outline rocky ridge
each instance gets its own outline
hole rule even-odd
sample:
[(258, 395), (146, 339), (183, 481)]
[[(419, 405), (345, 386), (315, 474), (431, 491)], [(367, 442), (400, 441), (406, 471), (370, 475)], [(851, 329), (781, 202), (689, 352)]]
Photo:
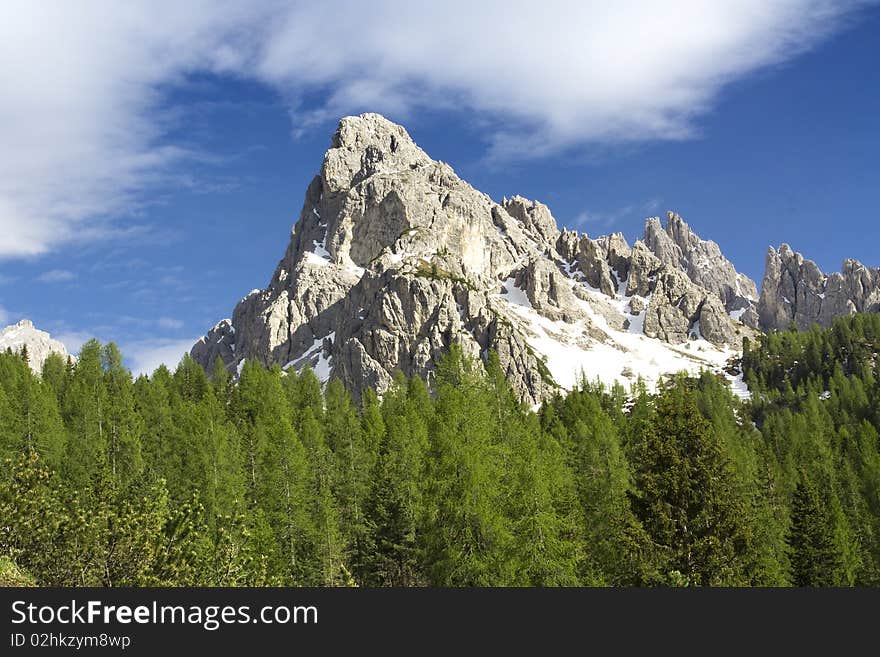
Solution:
[[(219, 358), (233, 372), (247, 359), (299, 369), (308, 363), (323, 380), (338, 376), (357, 395), (365, 388), (388, 389), (394, 371), (430, 377), (439, 356), (456, 340), (474, 358), (495, 350), (512, 384), (526, 402), (537, 403), (561, 388), (570, 388), (581, 374), (609, 382), (643, 377), (650, 385), (670, 371), (722, 367), (751, 329), (739, 320), (754, 310), (755, 284), (734, 270), (714, 243), (700, 240), (676, 214), (668, 216), (665, 232), (657, 219), (648, 220), (644, 239), (630, 246), (621, 234), (593, 238), (559, 227), (546, 205), (517, 196), (497, 203), (459, 178), (448, 164), (433, 160), (415, 144), (403, 128), (374, 113), (341, 119), (319, 173), (311, 182), (285, 254), (266, 289), (254, 290), (236, 306), (231, 319), (221, 321), (191, 349), (193, 358), (207, 369)], [(700, 264), (707, 259), (714, 264), (710, 273)]]
[(10, 350), (19, 354), (26, 346), (28, 357), (28, 362), (32, 370), (38, 373), (42, 371), (43, 364), (48, 356), (52, 353), (57, 353), (66, 359), (69, 355), (65, 345), (59, 341), (51, 338), (50, 334), (35, 328), (31, 320), (23, 319), (17, 323), (7, 327), (0, 331), (0, 351)]
[(801, 329), (807, 328), (815, 323), (827, 327), (835, 317), (851, 315), (858, 312), (880, 312), (880, 269), (872, 269), (855, 260), (849, 259), (843, 262), (842, 271), (825, 275), (814, 262), (793, 251), (788, 244), (782, 244), (778, 250), (771, 247), (766, 255), (766, 265), (760, 298), (757, 308), (761, 327), (768, 330), (788, 328), (792, 324)]
[(722, 253), (718, 244), (713, 241), (700, 239), (677, 213), (669, 211), (667, 215), (665, 230), (658, 218), (649, 219), (646, 224), (644, 240), (645, 244), (664, 264), (681, 269), (697, 285), (714, 293), (721, 301), (727, 311), (747, 325), (754, 327), (758, 326), (757, 304), (759, 296), (754, 281), (737, 271), (733, 265)]

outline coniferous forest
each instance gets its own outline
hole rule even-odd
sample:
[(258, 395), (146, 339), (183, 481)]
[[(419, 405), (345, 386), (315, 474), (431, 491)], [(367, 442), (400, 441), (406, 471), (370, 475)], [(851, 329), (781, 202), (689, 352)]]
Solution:
[(187, 356), (176, 368), (133, 380), (116, 345), (87, 342), (75, 364), (52, 355), (39, 376), (32, 374), (25, 354), (0, 353), (0, 583), (64, 586), (552, 586), (556, 585), (669, 586), (880, 586), (880, 314), (837, 319), (830, 329), (774, 332), (744, 346), (742, 369), (753, 398), (741, 402), (719, 375), (674, 376), (657, 391), (606, 389), (588, 382), (533, 411), (517, 401), (493, 355), (483, 364), (469, 361), (455, 345), (442, 360), (431, 383), (400, 377), (382, 399), (369, 393), (356, 403), (337, 380), (323, 388), (313, 372), (286, 373), (249, 361), (235, 383), (219, 362), (209, 376)]

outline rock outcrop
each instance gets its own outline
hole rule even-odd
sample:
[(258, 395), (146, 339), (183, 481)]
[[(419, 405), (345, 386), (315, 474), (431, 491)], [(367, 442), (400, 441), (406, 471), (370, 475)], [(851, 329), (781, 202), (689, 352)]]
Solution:
[[(219, 358), (233, 372), (247, 358), (298, 369), (309, 364), (321, 378), (338, 377), (357, 395), (366, 387), (386, 390), (395, 370), (430, 378), (439, 356), (455, 341), (474, 358), (496, 351), (511, 383), (526, 402), (537, 403), (562, 387), (570, 387), (580, 373), (612, 382), (632, 375), (657, 380), (664, 371), (718, 366), (730, 356), (750, 329), (729, 315), (754, 296), (754, 284), (734, 271), (713, 242), (700, 241), (679, 218), (667, 224), (666, 241), (654, 233), (630, 247), (621, 234), (593, 238), (559, 228), (546, 205), (517, 196), (497, 203), (459, 178), (448, 164), (432, 160), (401, 127), (374, 113), (341, 119), (318, 176), (311, 182), (286, 252), (266, 289), (252, 291), (236, 306), (231, 319), (222, 321), (193, 347), (192, 356), (207, 369)], [(701, 257), (723, 265), (720, 274), (700, 273)]]
[(880, 312), (880, 269), (869, 269), (856, 260), (844, 260), (841, 272), (825, 275), (814, 262), (793, 251), (786, 243), (777, 250), (771, 247), (767, 252), (765, 273), (758, 309), (761, 327), (765, 329), (785, 329), (793, 324), (802, 330), (815, 323), (827, 327), (835, 317), (850, 315), (859, 312)]
[(59, 341), (51, 338), (50, 334), (35, 328), (31, 320), (23, 319), (17, 323), (7, 327), (0, 331), (0, 351), (10, 350), (15, 353), (20, 353), (26, 348), (29, 365), (34, 372), (40, 373), (47, 357), (52, 353), (56, 353), (67, 359), (69, 355), (65, 345)]
[(737, 271), (733, 265), (723, 254), (715, 242), (699, 238), (677, 213), (668, 211), (665, 230), (658, 218), (651, 218), (646, 223), (644, 241), (646, 245), (664, 264), (681, 270), (697, 285), (715, 294), (721, 301), (728, 313), (732, 313), (743, 322), (756, 327), (758, 294), (755, 282)]

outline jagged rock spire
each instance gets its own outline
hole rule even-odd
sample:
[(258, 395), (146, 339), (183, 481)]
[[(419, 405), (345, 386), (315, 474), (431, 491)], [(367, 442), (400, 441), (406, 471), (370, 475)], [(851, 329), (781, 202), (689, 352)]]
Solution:
[(681, 269), (697, 285), (716, 294), (728, 312), (736, 313), (744, 321), (755, 327), (757, 316), (754, 310), (758, 300), (756, 284), (750, 278), (736, 271), (735, 267), (722, 253), (717, 243), (699, 238), (676, 212), (669, 211), (666, 216), (665, 230), (657, 217), (647, 219), (643, 240), (650, 250), (666, 265)]
[(766, 258), (766, 265), (758, 311), (762, 328), (769, 329), (784, 329), (793, 324), (800, 328), (807, 328), (814, 323), (824, 326), (830, 325), (834, 317), (851, 315), (857, 312), (880, 312), (880, 269), (870, 269), (858, 261), (849, 259), (843, 262), (842, 271), (827, 275), (812, 261), (793, 251), (788, 244), (782, 244), (777, 250), (770, 246)]

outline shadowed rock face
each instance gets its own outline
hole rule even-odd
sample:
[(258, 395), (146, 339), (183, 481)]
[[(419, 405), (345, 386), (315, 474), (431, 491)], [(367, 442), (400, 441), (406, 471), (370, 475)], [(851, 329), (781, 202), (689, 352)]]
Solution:
[(761, 327), (765, 329), (784, 329), (793, 324), (800, 328), (807, 328), (814, 323), (824, 326), (830, 325), (834, 317), (851, 315), (857, 312), (880, 312), (880, 269), (869, 269), (856, 260), (844, 260), (842, 271), (825, 275), (814, 262), (793, 251), (786, 243), (777, 250), (771, 247), (767, 252), (765, 273), (758, 309)]
[(68, 352), (64, 344), (57, 340), (52, 339), (49, 333), (36, 329), (31, 321), (25, 318), (17, 323), (7, 327), (0, 332), (0, 352), (9, 349), (16, 353), (21, 352), (26, 346), (28, 355), (28, 361), (32, 371), (41, 372), (44, 361), (52, 353), (57, 353), (66, 359), (68, 356)]
[[(231, 320), (223, 320), (193, 347), (192, 356), (206, 369), (218, 358), (232, 371), (246, 358), (298, 368), (310, 364), (321, 378), (340, 377), (357, 396), (366, 387), (386, 390), (395, 370), (431, 378), (438, 356), (457, 341), (467, 354), (481, 358), (494, 349), (511, 383), (524, 400), (535, 404), (559, 390), (534, 337), (550, 331), (550, 344), (560, 335), (580, 349), (613, 342), (616, 332), (633, 331), (671, 343), (683, 343), (697, 335), (714, 344), (738, 345), (750, 330), (728, 313), (754, 306), (755, 284), (736, 272), (714, 243), (698, 239), (677, 215), (670, 215), (665, 232), (650, 221), (644, 240), (630, 247), (621, 234), (592, 238), (558, 227), (547, 206), (518, 196), (497, 203), (459, 178), (448, 164), (434, 161), (412, 141), (405, 129), (373, 113), (341, 119), (318, 176), (311, 182), (286, 252), (267, 287), (250, 293), (236, 306)], [(704, 271), (703, 259), (713, 262), (712, 272)]]

